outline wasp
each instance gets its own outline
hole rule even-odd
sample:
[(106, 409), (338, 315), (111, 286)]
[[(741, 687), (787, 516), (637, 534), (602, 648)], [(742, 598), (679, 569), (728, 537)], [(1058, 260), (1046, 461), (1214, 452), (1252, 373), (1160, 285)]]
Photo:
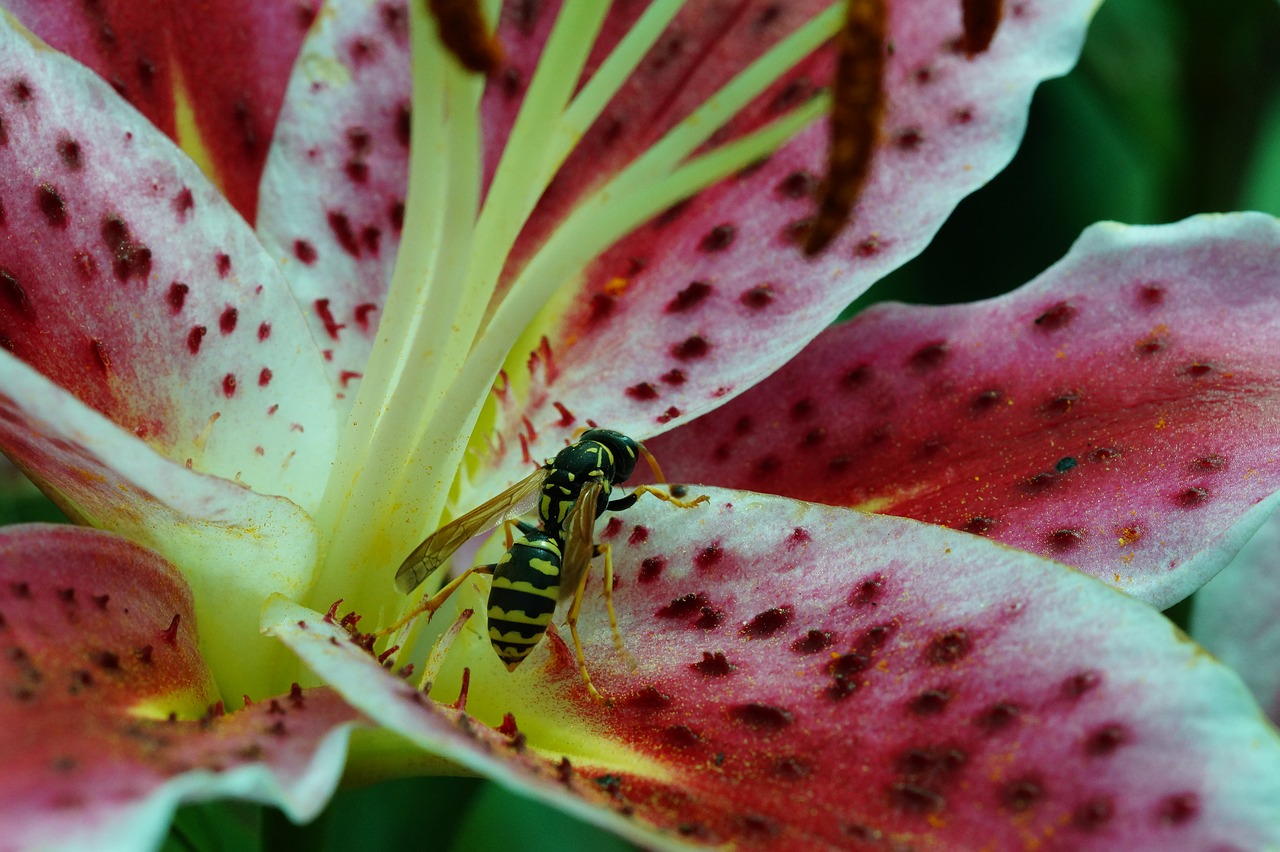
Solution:
[[(409, 594), (464, 543), (479, 532), (536, 508), (540, 527), (521, 521), (507, 522), (507, 552), (495, 563), (473, 567), (422, 602), (407, 615), (380, 633), (390, 633), (424, 612), (430, 617), (472, 573), (493, 575), (488, 604), (490, 638), (498, 657), (513, 671), (545, 634), (556, 604), (572, 595), (573, 601), (566, 618), (574, 642), (578, 663), (589, 692), (598, 702), (604, 700), (592, 684), (585, 664), (577, 623), (592, 558), (604, 556), (604, 596), (616, 645), (622, 645), (612, 598), (613, 576), (610, 547), (594, 543), (594, 522), (606, 511), (624, 511), (646, 493), (684, 509), (709, 501), (705, 494), (687, 502), (652, 486), (640, 485), (623, 497), (612, 499), (613, 489), (630, 478), (641, 455), (645, 458), (657, 482), (665, 482), (655, 459), (638, 441), (610, 429), (589, 429), (520, 482), (432, 533), (404, 561), (394, 577), (398, 590)], [(522, 535), (515, 540), (509, 528), (513, 522)]]

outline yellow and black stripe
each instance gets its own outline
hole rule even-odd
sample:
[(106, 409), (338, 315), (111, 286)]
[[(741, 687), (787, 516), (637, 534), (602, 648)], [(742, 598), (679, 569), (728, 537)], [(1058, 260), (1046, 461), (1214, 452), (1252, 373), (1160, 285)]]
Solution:
[(489, 637), (498, 657), (512, 670), (531, 652), (545, 633), (560, 597), (562, 555), (560, 541), (525, 523), (519, 523), (523, 536), (516, 540), (493, 567), (493, 578), (488, 600)]

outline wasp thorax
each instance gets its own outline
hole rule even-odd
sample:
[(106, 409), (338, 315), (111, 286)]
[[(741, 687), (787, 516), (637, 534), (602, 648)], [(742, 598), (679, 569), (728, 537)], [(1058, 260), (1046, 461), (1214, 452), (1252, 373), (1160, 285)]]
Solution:
[(630, 478), (633, 473), (639, 454), (639, 444), (628, 436), (613, 430), (603, 429), (592, 429), (583, 433), (577, 443), (594, 442), (600, 444), (607, 448), (612, 456), (613, 468), (611, 483), (615, 485), (623, 483)]

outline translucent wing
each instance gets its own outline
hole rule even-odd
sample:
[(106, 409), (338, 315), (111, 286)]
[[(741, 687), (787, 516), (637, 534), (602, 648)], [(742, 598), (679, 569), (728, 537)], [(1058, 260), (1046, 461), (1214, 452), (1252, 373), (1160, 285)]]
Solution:
[(400, 566), (395, 575), (395, 583), (398, 590), (406, 594), (410, 593), (441, 565), (463, 544), (478, 533), (495, 526), (505, 519), (526, 513), (533, 507), (548, 470), (541, 468), (496, 496), (435, 531), (413, 550)]
[(603, 484), (594, 480), (583, 488), (571, 512), (568, 524), (564, 527), (563, 557), (561, 575), (560, 595), (562, 600), (574, 592), (581, 577), (594, 555), (594, 531), (597, 507)]

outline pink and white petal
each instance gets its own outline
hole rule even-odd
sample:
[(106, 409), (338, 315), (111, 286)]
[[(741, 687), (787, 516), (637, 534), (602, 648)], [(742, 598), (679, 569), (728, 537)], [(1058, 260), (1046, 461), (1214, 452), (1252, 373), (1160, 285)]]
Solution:
[(1201, 589), (1194, 600), (1190, 628), (1191, 635), (1209, 651), (1237, 671), (1274, 722), (1280, 723), (1280, 647), (1280, 515), (1273, 514), (1227, 566)]
[(513, 395), (501, 406), (500, 429), (507, 457), (493, 460), (507, 479), (521, 471), (520, 434), (538, 459), (549, 453), (588, 418), (640, 437), (652, 436), (722, 404), (782, 365), (872, 283), (922, 250), (958, 201), (1007, 164), (1020, 140), (1032, 91), (1041, 80), (1064, 73), (1075, 61), (1094, 3), (1018, 3), (1004, 22), (990, 51), (968, 60), (956, 46), (961, 30), (959, 3), (941, 0), (926, 7), (893, 5), (890, 17), (886, 125), (853, 223), (823, 256), (809, 261), (793, 243), (813, 209), (812, 188), (823, 171), (827, 141), (825, 126), (811, 127), (757, 168), (725, 181), (636, 231), (595, 261), (577, 284), (577, 293), (547, 331), (547, 345), (528, 359), (533, 386), (527, 399)]
[(349, 701), (383, 727), (400, 734), (433, 755), (613, 831), (649, 848), (689, 848), (670, 833), (631, 819), (619, 811), (607, 787), (583, 776), (572, 762), (535, 749), (513, 725), (505, 731), (488, 727), (463, 711), (428, 698), (403, 678), (391, 673), (362, 648), (351, 641), (345, 630), (320, 614), (277, 596), (263, 610), (263, 631), (287, 644), (302, 660)]
[(9, 529), (0, 534), (0, 610), (3, 614), (0, 717), (6, 732), (5, 771), (0, 779), (0, 824), (10, 848), (134, 849), (158, 846), (178, 803), (233, 795), (278, 805), (296, 820), (313, 817), (328, 799), (342, 773), (348, 732), (362, 717), (330, 690), (301, 691), (224, 716), (198, 648), (191, 593), (176, 570), (154, 553), (110, 534), (72, 527), (36, 525)]
[[(289, 289), (249, 228), (191, 162), (175, 146), (85, 67), (38, 44), (6, 15), (0, 23), (0, 128), (0, 230), (0, 345), (169, 458), (310, 507), (319, 499), (336, 441), (336, 412), (324, 365)], [(0, 380), (8, 393), (12, 371), (4, 370)]]
[(261, 697), (278, 691), (285, 654), (278, 645), (260, 638), (256, 617), (264, 599), (273, 592), (306, 595), (318, 553), (317, 534), (310, 517), (288, 499), (259, 494), (233, 481), (196, 472), (155, 452), (149, 445), (114, 425), (26, 365), (0, 351), (0, 447), (73, 520), (115, 532), (148, 547), (179, 567), (194, 593), (202, 624), (201, 649), (216, 673), (224, 695)]
[[(936, 526), (749, 493), (710, 489), (710, 505), (683, 511), (650, 499), (607, 523), (600, 540), (611, 545), (617, 580), (615, 600), (629, 660), (615, 651), (597, 580), (590, 583), (580, 625), (592, 678), (614, 706), (601, 708), (587, 697), (570, 649), (549, 637), (514, 674), (505, 673), (478, 624), (460, 633), (435, 695), (454, 698), (462, 666), (469, 667), (468, 722), (454, 721), (452, 744), (444, 732), (456, 714), (389, 677), (375, 693), (359, 670), (377, 665), (347, 642), (331, 643), (318, 621), (286, 610), (271, 615), (279, 635), (344, 695), (381, 723), (498, 781), (554, 802), (579, 796), (577, 813), (614, 830), (623, 817), (645, 845), (737, 843), (754, 848), (865, 848), (878, 843), (914, 847), (1260, 848), (1280, 841), (1280, 741), (1235, 675), (1188, 642), (1157, 612), (1057, 563)], [(495, 753), (510, 764), (495, 773)], [(492, 728), (508, 739), (495, 748)], [(481, 606), (472, 596), (457, 606)]]
[(974, 304), (939, 307), (881, 305), (826, 333), (777, 375), (713, 414), (651, 444), (669, 476), (678, 481), (717, 483), (910, 517), (975, 533), (1068, 563), (1158, 607), (1168, 606), (1194, 591), (1223, 566), (1270, 512), (1280, 488), (1280, 357), (1274, 306), (1280, 295), (1280, 225), (1268, 215), (1201, 216), (1170, 226), (1128, 228), (1108, 223), (1088, 229), (1064, 259), (1030, 284), (1006, 296)]
[(45, 42), (92, 68), (166, 135), (180, 143), (203, 166), (241, 215), (251, 219), (256, 207), (259, 181), (285, 91), (285, 85), (303, 39), (320, 6), (320, 0), (225, 0), (216, 4), (141, 2), (134, 0), (5, 0), (5, 7)]
[(368, 360), (399, 245), (407, 187), (410, 110), (410, 76), (407, 4), (382, 0), (331, 0), (305, 43), (294, 71), (263, 178), (257, 222), (260, 239), (279, 263), (309, 321), (312, 333), (326, 356), (332, 379), (340, 394), (362, 373)]

